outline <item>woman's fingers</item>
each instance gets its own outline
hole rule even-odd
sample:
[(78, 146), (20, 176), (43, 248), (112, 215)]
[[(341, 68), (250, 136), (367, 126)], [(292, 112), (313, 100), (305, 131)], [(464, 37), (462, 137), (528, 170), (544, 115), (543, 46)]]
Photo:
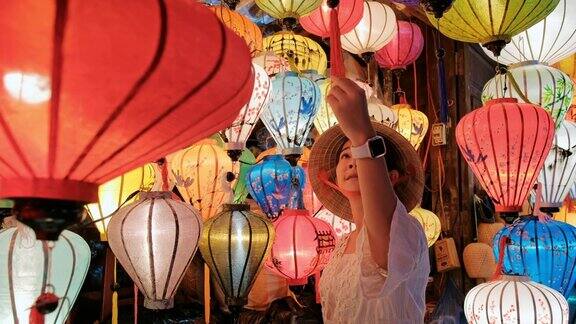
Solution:
[(339, 101), (343, 101), (346, 98), (347, 94), (344, 90), (337, 85), (332, 84), (331, 88), (330, 89), (329, 94), (333, 96), (339, 100)]

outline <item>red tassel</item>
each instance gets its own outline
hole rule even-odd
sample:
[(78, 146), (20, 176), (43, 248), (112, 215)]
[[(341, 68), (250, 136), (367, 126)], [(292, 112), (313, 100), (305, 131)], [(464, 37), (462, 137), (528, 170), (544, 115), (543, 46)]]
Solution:
[(37, 307), (32, 307), (30, 311), (29, 319), (29, 323), (32, 324), (43, 324), (45, 323), (44, 318), (44, 314), (42, 314), (35, 308)]
[(59, 299), (55, 294), (51, 293), (42, 293), (36, 300), (34, 305), (31, 307), (29, 317), (29, 324), (44, 324), (45, 320), (44, 315), (53, 312), (57, 308)]
[(500, 278), (502, 274), (503, 266), (503, 262), (506, 245), (509, 243), (509, 237), (507, 236), (503, 236), (500, 238), (499, 245), (499, 251), (498, 262), (495, 271), (493, 275), (492, 280), (496, 280)]
[(330, 12), (330, 72), (331, 76), (336, 77), (345, 77), (345, 70), (343, 62), (342, 50), (341, 46), (340, 33), (338, 18), (338, 1), (331, 0), (333, 1), (328, 1), (328, 5), (332, 8)]

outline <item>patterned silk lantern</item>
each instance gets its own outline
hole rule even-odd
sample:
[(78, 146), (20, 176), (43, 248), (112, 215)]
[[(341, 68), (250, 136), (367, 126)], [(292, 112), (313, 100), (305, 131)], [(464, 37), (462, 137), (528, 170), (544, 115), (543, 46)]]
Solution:
[(368, 111), (371, 118), (378, 122), (386, 125), (390, 127), (395, 127), (398, 122), (398, 116), (394, 110), (383, 104), (381, 100), (375, 97), (368, 98)]
[(484, 189), (493, 201), (498, 212), (512, 213), (519, 212), (543, 165), (545, 159), (551, 147), (554, 133), (554, 124), (548, 113), (541, 108), (532, 104), (518, 103), (516, 99), (507, 98), (488, 101), (484, 106), (474, 110), (463, 117), (456, 127), (456, 139), (461, 153)]
[(101, 185), (98, 192), (99, 199), (98, 203), (90, 204), (86, 206), (91, 219), (95, 222), (97, 228), (100, 233), (102, 242), (107, 240), (106, 229), (110, 220), (109, 216), (119, 208), (123, 204), (132, 202), (136, 198), (135, 196), (128, 200), (129, 197), (138, 191), (147, 191), (151, 190), (155, 179), (155, 172), (152, 165), (148, 164), (144, 166), (128, 172)]
[(420, 55), (424, 46), (424, 38), (420, 28), (415, 23), (397, 20), (397, 33), (389, 43), (375, 53), (375, 58), (380, 66), (380, 67), (394, 70), (395, 69), (405, 69), (407, 65), (413, 63)]
[(484, 50), (487, 55), (494, 60), (506, 65), (517, 64), (526, 61), (534, 60), (546, 64), (553, 64), (576, 52), (576, 34), (574, 31), (576, 28), (576, 2), (571, 0), (560, 0), (555, 9), (540, 22), (524, 31), (512, 37), (510, 43), (502, 51), (498, 59), (490, 51)]
[(427, 116), (424, 113), (412, 108), (410, 105), (404, 102), (393, 106), (391, 108), (397, 118), (397, 122), (391, 125), (391, 127), (408, 139), (415, 149), (417, 150), (425, 137), (428, 129), (429, 124)]
[(200, 250), (217, 282), (225, 293), (227, 306), (237, 311), (247, 303), (248, 294), (256, 278), (262, 267), (274, 240), (274, 227), (268, 220), (250, 212), (249, 205), (237, 205), (225, 204), (221, 213), (206, 221), (202, 233), (202, 238), (200, 244)]
[(252, 57), (254, 57), (260, 53), (262, 49), (262, 39), (263, 41), (262, 33), (258, 26), (246, 17), (235, 11), (221, 5), (209, 7), (212, 12), (229, 28), (239, 36), (242, 37), (248, 46)]
[(529, 102), (541, 107), (548, 111), (555, 122), (558, 128), (561, 124), (571, 104), (573, 96), (574, 88), (573, 83), (569, 76), (557, 69), (544, 65), (533, 62), (525, 62), (509, 69), (508, 73), (504, 74), (498, 74), (485, 84), (482, 94), (482, 98), (483, 102), (493, 99), (509, 97), (517, 98), (519, 102)]
[(292, 167), (289, 162), (280, 155), (272, 155), (264, 157), (263, 161), (250, 168), (245, 179), (250, 195), (258, 204), (261, 209), (269, 219), (276, 219), (280, 214), (283, 209), (296, 204), (296, 197), (305, 182), (304, 170), (300, 166)]
[(256, 0), (255, 3), (264, 11), (273, 17), (281, 19), (288, 18), (298, 18), (302, 16), (306, 15), (310, 13), (320, 6), (322, 0)]
[(576, 227), (563, 222), (552, 220), (545, 222), (540, 222), (536, 216), (526, 216), (521, 218), (513, 224), (505, 227), (494, 236), (493, 243), (493, 250), (496, 257), (500, 254), (500, 240), (504, 235), (511, 240), (505, 245), (503, 268), (505, 274), (523, 274), (528, 276), (534, 281), (557, 290), (567, 297), (576, 283), (576, 277), (573, 273), (576, 266)]
[(290, 71), (290, 66), (288, 62), (285, 58), (270, 51), (267, 51), (262, 54), (254, 58), (253, 62), (257, 64), (264, 69), (268, 76), (272, 76), (280, 72)]
[(356, 227), (354, 223), (339, 217), (334, 214), (325, 208), (323, 208), (315, 214), (314, 217), (322, 220), (329, 224), (333, 228), (335, 235), (339, 238), (341, 238), (355, 230)]
[(311, 80), (307, 78), (298, 76), (295, 72), (278, 73), (272, 80), (273, 90), (269, 108), (262, 113), (261, 119), (272, 136), (283, 154), (300, 154), (312, 125), (320, 104), (321, 95), (319, 87)]
[(439, 218), (434, 213), (418, 206), (411, 211), (410, 210), (410, 215), (417, 219), (422, 226), (424, 230), (427, 239), (428, 247), (431, 247), (436, 241), (439, 237), (441, 232), (441, 223)]
[(264, 38), (264, 50), (275, 54), (286, 60), (291, 69), (297, 69), (299, 71), (313, 70), (321, 74), (325, 73), (327, 66), (327, 58), (325, 53), (321, 46), (310, 38), (295, 34), (292, 32), (282, 31)]
[(274, 224), (277, 236), (272, 247), (270, 257), (266, 262), (266, 266), (289, 280), (289, 285), (303, 285), (307, 283), (307, 277), (323, 269), (329, 261), (335, 246), (335, 235), (333, 230), (329, 224), (319, 219), (310, 217), (309, 211), (304, 210), (290, 209), (286, 209), (281, 216)]
[(234, 194), (234, 203), (243, 203), (246, 199), (249, 193), (246, 185), (245, 178), (248, 172), (256, 162), (255, 157), (249, 149), (244, 149), (239, 159), (240, 164), (238, 178), (233, 188)]
[(3, 229), (0, 233), (0, 285), (2, 292), (0, 296), (0, 323), (29, 323), (29, 314), (39, 295), (44, 292), (50, 292), (56, 295), (59, 299), (58, 305), (54, 311), (44, 315), (45, 323), (64, 324), (73, 306), (87, 274), (91, 256), (90, 248), (83, 238), (72, 232), (64, 230), (57, 241), (51, 242), (36, 240), (33, 230), (24, 225), (19, 223), (16, 228)]
[(432, 13), (427, 12), (428, 18), (433, 26), (439, 26), (439, 30), (448, 37), (459, 41), (475, 43), (480, 43), (494, 53), (498, 57), (502, 48), (510, 41), (512, 36), (516, 35), (537, 23), (553, 11), (559, 2), (559, 0), (528, 1), (524, 0), (512, 0), (506, 1), (505, 6), (500, 0), (458, 0), (453, 3), (451, 8), (446, 11), (441, 19), (437, 20)]
[(388, 6), (375, 1), (365, 1), (364, 4), (363, 16), (359, 23), (355, 26), (353, 30), (341, 36), (342, 48), (354, 54), (374, 53), (392, 40), (397, 32), (396, 18), (393, 10)]
[[(321, 5), (310, 14), (300, 18), (299, 21), (303, 28), (310, 33), (324, 38), (326, 37), (330, 37), (330, 8), (327, 3), (327, 0), (323, 0)], [(359, 23), (362, 18), (364, 8), (362, 0), (340, 0), (338, 6), (338, 23), (341, 35), (350, 31)]]
[(532, 281), (528, 277), (520, 276), (503, 276), (500, 279), (481, 284), (471, 289), (466, 296), (464, 303), (464, 310), (467, 321), (472, 324), (489, 323), (515, 324), (534, 323), (568, 324), (569, 309), (567, 299), (556, 291), (545, 286)]

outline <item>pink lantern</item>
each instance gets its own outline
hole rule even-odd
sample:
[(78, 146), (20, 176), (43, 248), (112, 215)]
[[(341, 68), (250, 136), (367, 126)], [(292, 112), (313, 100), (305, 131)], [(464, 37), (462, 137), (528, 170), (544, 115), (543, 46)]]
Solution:
[(397, 20), (397, 24), (398, 32), (392, 40), (381, 49), (375, 53), (375, 58), (380, 66), (383, 68), (393, 69), (405, 69), (407, 65), (413, 63), (419, 56), (423, 50), (424, 40), (421, 30), (418, 25), (410, 22)]
[[(312, 34), (322, 37), (330, 37), (330, 8), (327, 3), (327, 0), (323, 0), (321, 5), (311, 13), (299, 19), (300, 23), (304, 29)], [(363, 4), (364, 0), (340, 0), (338, 7), (338, 23), (341, 35), (347, 33), (355, 27), (362, 18), (364, 8)]]
[(311, 275), (318, 272), (324, 268), (330, 259), (333, 250), (335, 246), (335, 235), (333, 230), (329, 224), (317, 218), (312, 218), (307, 210), (285, 209), (281, 215), (274, 224), (276, 232), (276, 238), (272, 247), (269, 257), (266, 262), (266, 266), (284, 277), (288, 279), (290, 285), (303, 285), (307, 283), (307, 278)]
[(304, 170), (306, 182), (303, 190), (303, 194), (304, 206), (306, 210), (310, 211), (311, 214), (314, 215), (323, 207), (322, 203), (318, 199), (312, 188), (311, 183), (309, 178), (308, 169), (307, 163), (302, 163), (302, 167)]

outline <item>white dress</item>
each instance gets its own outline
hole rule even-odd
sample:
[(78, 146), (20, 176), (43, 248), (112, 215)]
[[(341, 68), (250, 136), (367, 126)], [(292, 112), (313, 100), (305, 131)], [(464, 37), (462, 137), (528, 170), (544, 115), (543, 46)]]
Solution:
[(348, 235), (338, 243), (331, 260), (323, 271), (320, 283), (320, 290), (323, 318), (325, 323), (392, 323), (396, 324), (409, 323), (423, 323), (425, 308), (425, 291), (430, 270), (427, 244), (424, 232), (417, 220), (408, 214), (404, 206), (398, 201), (391, 225), (390, 244), (388, 255), (388, 272), (382, 269), (372, 260), (365, 225), (358, 235), (355, 253), (344, 254)]

